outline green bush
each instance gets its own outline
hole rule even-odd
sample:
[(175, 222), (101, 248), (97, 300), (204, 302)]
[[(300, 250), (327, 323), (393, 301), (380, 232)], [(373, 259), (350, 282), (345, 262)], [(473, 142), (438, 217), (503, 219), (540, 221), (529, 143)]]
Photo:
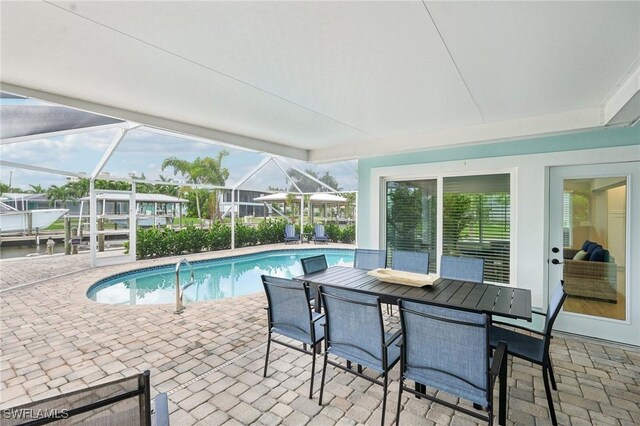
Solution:
[(218, 250), (229, 249), (231, 246), (231, 228), (223, 223), (215, 222), (211, 227), (207, 235), (208, 246), (209, 250)]
[[(140, 259), (195, 253), (206, 250), (222, 250), (231, 248), (231, 227), (224, 223), (219, 222), (212, 224), (211, 229), (203, 229), (190, 225), (179, 231), (168, 229), (161, 230), (153, 228), (137, 230), (137, 238), (136, 257)], [(279, 243), (283, 241), (286, 221), (282, 219), (267, 219), (254, 228), (237, 222), (235, 230), (236, 247), (254, 246), (260, 244), (266, 244)], [(337, 224), (327, 224), (324, 229), (332, 242), (354, 243), (355, 238), (355, 225), (349, 225), (341, 230)], [(313, 225), (306, 224), (304, 228), (306, 232), (313, 233)], [(129, 247), (128, 241), (124, 246), (127, 254)], [(299, 232), (299, 225), (296, 231)]]
[(342, 243), (351, 244), (355, 242), (355, 236), (356, 230), (355, 225), (348, 225), (343, 229), (341, 231), (341, 235), (340, 239)]
[(235, 228), (235, 246), (238, 247), (252, 246), (258, 244), (258, 230), (254, 228), (238, 223), (236, 223)]
[(282, 242), (284, 237), (284, 231), (286, 223), (285, 219), (266, 219), (258, 224), (257, 228), (258, 238), (260, 244), (269, 244)]

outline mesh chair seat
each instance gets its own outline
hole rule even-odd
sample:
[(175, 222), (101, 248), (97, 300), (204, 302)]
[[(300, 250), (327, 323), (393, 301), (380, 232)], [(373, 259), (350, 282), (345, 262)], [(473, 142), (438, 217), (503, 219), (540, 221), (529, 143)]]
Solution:
[(298, 328), (287, 324), (275, 324), (271, 331), (309, 345), (313, 345), (322, 341), (324, 337), (324, 328), (321, 324), (322, 321), (317, 321), (325, 315), (313, 312), (312, 315), (312, 321), (314, 321), (315, 333), (315, 340), (313, 343), (309, 333)]
[(540, 363), (543, 361), (545, 348), (543, 339), (541, 339), (526, 335), (520, 332), (514, 331), (501, 327), (492, 326), (491, 331), (490, 340), (493, 347), (497, 346), (499, 341), (504, 341), (508, 342), (508, 352), (519, 357), (531, 362)]
[[(335, 341), (330, 351), (331, 354), (341, 357), (364, 367), (369, 368), (378, 372), (384, 372), (384, 368), (381, 360), (375, 359), (364, 352), (357, 351), (357, 348), (350, 348), (347, 350), (342, 350), (340, 345), (336, 345)], [(391, 365), (395, 364), (399, 360), (400, 354), (400, 347), (396, 343), (400, 336), (399, 335), (396, 341), (386, 348), (388, 364)], [(392, 333), (384, 333), (385, 341), (392, 337)]]

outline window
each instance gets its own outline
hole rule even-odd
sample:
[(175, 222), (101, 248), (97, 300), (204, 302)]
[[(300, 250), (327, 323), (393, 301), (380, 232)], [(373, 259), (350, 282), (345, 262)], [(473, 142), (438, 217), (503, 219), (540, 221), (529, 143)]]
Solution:
[(386, 245), (389, 265), (394, 250), (418, 251), (430, 253), (429, 271), (433, 273), (437, 270), (438, 252), (438, 232), (442, 233), (442, 254), (449, 255), (481, 258), (485, 259), (484, 278), (485, 282), (509, 283), (510, 273), (510, 226), (511, 218), (510, 203), (510, 174), (494, 174), (457, 177), (446, 177), (442, 179), (442, 229), (438, 229), (437, 218), (439, 213), (437, 200), (438, 180), (434, 179), (386, 182)]
[(443, 207), (443, 254), (449, 255), (481, 258), (485, 259), (484, 280), (488, 282), (509, 283), (510, 254), (510, 174), (487, 175), (458, 177), (448, 177), (443, 179), (444, 202)]
[(402, 181), (388, 181), (386, 187), (386, 232), (387, 264), (390, 265), (394, 250), (429, 252), (430, 256), (429, 270), (435, 273), (437, 257), (436, 247), (437, 239), (437, 180)]

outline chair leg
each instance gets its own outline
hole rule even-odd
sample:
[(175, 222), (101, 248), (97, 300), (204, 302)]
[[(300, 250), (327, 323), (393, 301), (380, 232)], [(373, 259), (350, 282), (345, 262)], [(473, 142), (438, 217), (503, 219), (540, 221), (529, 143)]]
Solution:
[(347, 368), (350, 369), (351, 369), (352, 364), (351, 361), (347, 360)]
[(319, 404), (321, 407), (322, 403), (324, 386), (326, 374), (328, 356), (326, 350), (325, 351), (325, 352), (323, 364), (323, 371), (321, 377), (321, 385), (319, 399)]
[(552, 424), (555, 426), (557, 425), (557, 421), (552, 397), (551, 392), (550, 383), (549, 385), (548, 369), (543, 366), (542, 368), (544, 385), (551, 419)]
[(263, 377), (266, 377), (267, 375), (267, 370), (269, 355), (271, 339), (271, 333), (269, 333), (268, 336), (267, 346), (265, 358), (265, 364), (264, 368)]
[(386, 411), (387, 394), (388, 386), (388, 372), (384, 372), (383, 387), (383, 400), (381, 418), (381, 426), (384, 426), (384, 423)]
[(550, 377), (552, 388), (555, 391), (557, 391), (557, 387), (555, 378), (553, 368), (552, 362), (550, 356), (548, 359), (548, 369)]
[(363, 370), (363, 366), (359, 364), (357, 366), (357, 372), (360, 374), (362, 374)]
[(309, 399), (312, 399), (314, 382), (316, 357), (315, 352), (316, 351), (312, 351), (312, 362), (311, 373), (310, 388)]
[(498, 418), (500, 426), (506, 426), (507, 408), (507, 364), (506, 359), (500, 368), (499, 375), (499, 382), (500, 386), (499, 397), (499, 416)]
[(395, 424), (396, 422), (396, 426), (399, 426), (400, 415), (401, 409), (401, 400), (403, 388), (404, 384), (402, 374), (399, 381), (399, 390), (397, 408), (396, 419)]

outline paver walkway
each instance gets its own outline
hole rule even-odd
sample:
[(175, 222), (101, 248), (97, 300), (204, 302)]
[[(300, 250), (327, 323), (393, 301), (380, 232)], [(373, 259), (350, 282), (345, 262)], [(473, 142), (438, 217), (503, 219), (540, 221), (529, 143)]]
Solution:
[[(263, 424), (315, 425), (350, 424), (379, 424), (382, 388), (354, 376), (329, 368), (324, 405), (319, 407), (316, 398), (308, 400), (310, 357), (282, 347), (273, 346), (268, 378), (262, 377), (266, 330), (265, 297), (261, 294), (190, 304), (182, 315), (174, 315), (172, 305), (138, 306), (119, 306), (94, 303), (84, 296), (88, 287), (98, 279), (135, 267), (125, 265), (83, 270), (81, 263), (74, 265), (80, 272), (46, 280), (47, 269), (51, 277), (70, 268), (51, 269), (55, 261), (38, 257), (24, 262), (33, 275), (22, 276), (23, 270), (10, 261), (0, 262), (3, 283), (13, 287), (0, 292), (0, 407), (6, 407), (150, 369), (153, 392), (169, 392), (172, 425)], [(597, 424), (625, 425), (640, 424), (640, 349), (559, 335), (551, 345), (560, 390), (554, 396), (559, 423), (568, 425)], [(540, 370), (523, 361), (515, 360), (509, 364), (509, 419), (512, 424), (550, 425)], [(402, 424), (477, 424), (474, 419), (441, 406), (411, 397), (403, 400)], [(389, 423), (393, 420), (396, 408), (398, 367), (393, 371), (387, 416)], [(137, 262), (136, 267), (176, 262), (175, 258)], [(230, 252), (194, 254), (190, 259), (221, 256)], [(390, 326), (397, 326), (397, 317), (387, 318)], [(256, 251), (251, 247), (233, 254)], [(37, 282), (31, 285), (15, 287), (25, 282)], [(306, 245), (289, 248), (311, 248)]]

